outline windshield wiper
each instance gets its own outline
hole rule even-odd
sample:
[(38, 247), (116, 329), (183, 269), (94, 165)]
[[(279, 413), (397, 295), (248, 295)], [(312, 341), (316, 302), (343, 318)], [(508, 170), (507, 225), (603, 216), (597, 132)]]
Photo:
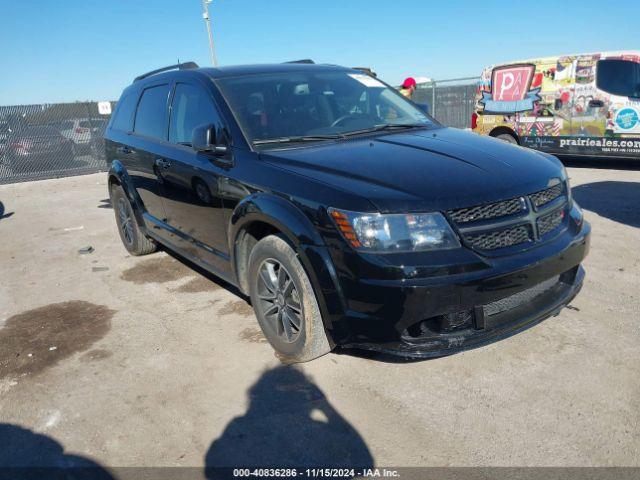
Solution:
[(308, 142), (326, 140), (330, 140), (343, 138), (343, 135), (334, 134), (336, 135), (330, 134), (332, 135), (312, 135), (298, 136), (284, 137), (268, 139), (257, 140), (253, 141), (253, 145), (277, 144), (288, 143), (304, 142)]
[(363, 134), (381, 131), (398, 130), (404, 130), (418, 128), (425, 128), (429, 126), (428, 124), (380, 124), (369, 128), (336, 134), (309, 135), (299, 136), (283, 137), (257, 140), (253, 141), (253, 145), (277, 144), (319, 141), (324, 140), (343, 139), (347, 137)]
[(351, 136), (382, 131), (397, 130), (401, 130), (419, 128), (425, 128), (429, 126), (428, 124), (383, 124), (379, 125), (376, 125), (372, 127), (364, 129), (347, 132), (341, 134), (346, 137)]

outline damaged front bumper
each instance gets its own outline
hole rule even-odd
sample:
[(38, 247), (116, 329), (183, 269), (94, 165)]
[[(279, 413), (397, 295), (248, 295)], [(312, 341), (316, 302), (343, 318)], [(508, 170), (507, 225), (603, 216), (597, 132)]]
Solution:
[(525, 330), (550, 317), (558, 315), (560, 311), (571, 302), (581, 289), (585, 273), (583, 267), (579, 266), (559, 276), (555, 285), (536, 296), (512, 308), (491, 314), (487, 314), (487, 307), (493, 304), (473, 308), (469, 327), (447, 332), (437, 333), (426, 330), (412, 336), (408, 331), (403, 332), (399, 340), (385, 343), (353, 343), (344, 345), (345, 348), (351, 347), (377, 351), (412, 358), (427, 358), (443, 356), (465, 350), (479, 347), (505, 338)]
[[(488, 344), (515, 334), (559, 313), (561, 309), (568, 305), (581, 289), (585, 274), (581, 264), (589, 249), (590, 226), (585, 222), (577, 235), (561, 239), (541, 250), (515, 256), (508, 260), (497, 259), (491, 272), (473, 272), (415, 282), (408, 286), (406, 282), (371, 282), (365, 291), (370, 303), (377, 298), (386, 306), (377, 310), (378, 315), (363, 315), (353, 310), (343, 319), (350, 337), (339, 343), (342, 347), (372, 350), (412, 358), (425, 358), (442, 356)], [(362, 301), (362, 294), (359, 305), (368, 305)]]

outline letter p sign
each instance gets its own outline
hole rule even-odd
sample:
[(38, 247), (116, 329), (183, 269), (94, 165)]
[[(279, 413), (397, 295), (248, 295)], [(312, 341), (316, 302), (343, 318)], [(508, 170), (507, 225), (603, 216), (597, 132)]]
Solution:
[(505, 101), (510, 102), (523, 100), (530, 87), (535, 70), (535, 65), (520, 65), (514, 66), (498, 67), (492, 71), (492, 90), (494, 101)]

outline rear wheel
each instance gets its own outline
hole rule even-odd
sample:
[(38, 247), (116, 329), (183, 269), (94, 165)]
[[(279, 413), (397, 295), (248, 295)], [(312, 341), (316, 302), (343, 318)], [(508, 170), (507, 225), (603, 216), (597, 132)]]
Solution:
[(248, 270), (251, 301), (264, 335), (283, 361), (288, 362), (305, 362), (328, 353), (331, 349), (324, 327), (319, 306), (308, 276), (293, 249), (281, 236), (271, 235), (259, 241), (251, 251)]
[(122, 241), (128, 252), (136, 256), (148, 254), (154, 252), (157, 248), (157, 244), (151, 239), (145, 236), (139, 227), (129, 200), (124, 191), (120, 185), (113, 185), (110, 190), (111, 198), (111, 203), (114, 210), (119, 233)]
[(501, 140), (508, 143), (515, 144), (517, 145), (518, 143), (515, 137), (512, 135), (508, 133), (501, 133), (503, 134), (496, 135), (494, 138)]

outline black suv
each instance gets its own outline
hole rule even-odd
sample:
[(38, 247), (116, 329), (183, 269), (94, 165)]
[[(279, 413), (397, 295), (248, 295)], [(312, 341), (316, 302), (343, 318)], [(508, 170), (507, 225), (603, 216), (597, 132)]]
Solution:
[(110, 165), (109, 190), (121, 238), (128, 251), (135, 255), (152, 253), (159, 243), (234, 285), (249, 296), (261, 328), (272, 346), (288, 361), (306, 361), (329, 352), (335, 345), (377, 350), (409, 357), (439, 356), (478, 346), (515, 333), (559, 312), (579, 291), (585, 274), (580, 264), (588, 251), (590, 227), (573, 199), (564, 167), (555, 157), (441, 125), (390, 87), (362, 71), (330, 65), (296, 64), (202, 68), (188, 62), (139, 76), (122, 94), (105, 135), (106, 158)]

